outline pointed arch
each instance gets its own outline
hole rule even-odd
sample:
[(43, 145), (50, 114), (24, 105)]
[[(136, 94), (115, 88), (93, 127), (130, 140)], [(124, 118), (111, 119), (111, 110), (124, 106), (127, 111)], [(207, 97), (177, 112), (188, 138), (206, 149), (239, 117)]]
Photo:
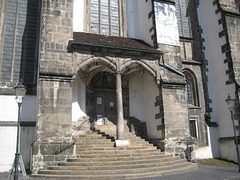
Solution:
[(198, 90), (197, 79), (195, 74), (192, 70), (188, 69), (184, 69), (183, 72), (186, 78), (187, 86), (188, 102), (188, 104), (194, 105), (195, 106), (199, 106), (199, 99)]
[(92, 64), (95, 65), (104, 65), (110, 69), (114, 70), (115, 72), (117, 68), (116, 69), (116, 64), (114, 63), (110, 60), (106, 58), (100, 57), (92, 57), (94, 58), (90, 58), (79, 64), (78, 67), (77, 71), (82, 70), (84, 70), (85, 67), (89, 67), (87, 66)]
[(135, 61), (128, 61), (121, 66), (121, 71), (123, 72), (127, 70), (129, 66), (130, 67), (132, 65), (136, 64), (141, 66), (145, 69), (155, 78), (157, 77), (157, 74), (154, 70), (154, 69), (144, 62), (142, 61), (137, 60)]

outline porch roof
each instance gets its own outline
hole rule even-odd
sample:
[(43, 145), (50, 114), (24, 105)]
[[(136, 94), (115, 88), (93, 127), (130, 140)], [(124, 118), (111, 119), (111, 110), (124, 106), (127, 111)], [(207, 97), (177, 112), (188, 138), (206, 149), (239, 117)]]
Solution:
[(109, 48), (122, 50), (135, 51), (149, 53), (158, 54), (162, 55), (164, 53), (152, 47), (143, 41), (141, 40), (130, 38), (114, 36), (109, 36), (96, 34), (81, 32), (73, 32), (73, 40), (69, 42), (69, 47), (71, 48), (78, 49), (78, 47), (73, 45), (93, 46), (94, 47)]

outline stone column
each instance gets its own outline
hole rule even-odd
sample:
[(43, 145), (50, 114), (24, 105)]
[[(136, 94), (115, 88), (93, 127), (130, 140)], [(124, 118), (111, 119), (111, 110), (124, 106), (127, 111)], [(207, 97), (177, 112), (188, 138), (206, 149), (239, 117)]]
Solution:
[(123, 140), (124, 138), (124, 125), (123, 112), (123, 108), (122, 91), (121, 74), (120, 72), (116, 72), (116, 96), (117, 100), (116, 98), (117, 104), (117, 139), (119, 140)]

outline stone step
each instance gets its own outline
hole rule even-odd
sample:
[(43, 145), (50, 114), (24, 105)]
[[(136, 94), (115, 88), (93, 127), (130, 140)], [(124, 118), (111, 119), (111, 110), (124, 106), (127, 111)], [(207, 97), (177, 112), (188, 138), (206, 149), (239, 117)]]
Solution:
[(101, 144), (103, 145), (91, 145), (77, 146), (76, 148), (76, 152), (89, 151), (98, 151), (113, 150), (111, 151), (120, 150), (156, 150), (158, 149), (154, 146), (147, 145), (135, 144), (136, 145), (132, 144), (131, 146), (123, 148), (124, 147), (115, 147), (113, 143), (112, 145), (110, 144), (105, 144), (107, 145)]
[[(114, 140), (114, 136), (108, 134), (106, 135), (97, 135), (91, 134), (93, 135), (86, 135), (86, 138), (84, 139), (101, 139), (101, 137), (110, 139)], [(132, 135), (125, 135), (125, 137), (124, 135), (125, 139), (132, 140), (137, 140), (146, 141), (140, 137)]]
[(135, 168), (121, 169), (103, 170), (73, 170), (75, 169), (67, 170), (41, 170), (37, 173), (42, 174), (47, 174), (64, 175), (101, 175), (112, 174), (110, 175), (119, 174), (126, 174), (133, 173), (152, 172), (166, 170), (184, 167), (187, 166), (191, 165), (190, 164), (186, 162), (182, 162), (180, 163), (179, 162), (169, 165), (157, 167), (145, 167)]
[(97, 148), (101, 148), (114, 147), (114, 142), (110, 143), (102, 144), (92, 144), (77, 146), (76, 149), (78, 150), (90, 148), (88, 149), (92, 148), (91, 149)]
[(154, 146), (143, 146), (133, 145), (135, 146), (125, 147), (114, 147), (98, 146), (93, 147), (85, 146), (87, 147), (80, 146), (82, 147), (76, 147), (76, 151), (79, 152), (84, 151), (88, 151), (92, 150), (97, 151), (114, 150), (112, 151), (117, 150), (142, 150), (146, 149), (151, 150), (156, 150), (158, 149)]
[(72, 163), (72, 166), (68, 165), (69, 166), (58, 166), (48, 167), (49, 170), (85, 170), (110, 170), (123, 169), (140, 168), (141, 168), (160, 167), (170, 165), (184, 163), (184, 161), (179, 159), (178, 160), (172, 161), (165, 161), (161, 162), (157, 161), (155, 162), (151, 162), (145, 161), (145, 163), (141, 163), (139, 164), (135, 162), (135, 164), (115, 164), (107, 165), (107, 164), (96, 166), (98, 165), (92, 164), (92, 166), (80, 166), (77, 164)]
[(86, 137), (76, 138), (74, 140), (75, 142), (82, 141), (96, 140), (107, 140), (105, 139), (109, 140), (107, 139), (111, 140), (111, 138), (107, 138), (102, 136), (96, 136), (90, 137), (84, 136)]
[[(106, 126), (105, 128), (101, 128), (93, 130), (93, 133), (96, 133), (108, 135), (114, 137), (118, 136), (117, 135), (116, 130), (109, 130)], [(124, 136), (125, 138), (129, 137), (138, 138), (142, 138), (137, 136), (136, 135), (134, 132), (129, 132), (127, 128), (124, 132)]]
[[(101, 145), (99, 146), (107, 144), (109, 145), (112, 144), (114, 147), (115, 143), (115, 142), (108, 139), (107, 140), (95, 141), (92, 140), (88, 141), (79, 141), (75, 142), (75, 143), (77, 147), (93, 145)], [(130, 141), (130, 146), (132, 147), (141, 146), (139, 147), (144, 146), (153, 146), (153, 145), (145, 141)]]
[(166, 157), (160, 157), (162, 158), (150, 159), (137, 160), (132, 159), (131, 161), (104, 161), (96, 161), (90, 162), (92, 161), (80, 161), (80, 159), (68, 159), (67, 162), (61, 162), (57, 164), (60, 166), (102, 166), (107, 165), (105, 166), (122, 165), (133, 165), (138, 164), (155, 163), (165, 162), (168, 163), (170, 161), (177, 161), (180, 159), (177, 157), (170, 157), (172, 158)]
[(92, 158), (90, 159), (97, 158), (115, 158), (117, 156), (118, 158), (123, 157), (121, 158), (126, 157), (145, 157), (149, 156), (149, 157), (161, 155), (158, 153), (146, 153), (142, 154), (138, 153), (133, 153), (131, 154), (116, 154), (118, 155), (114, 154), (79, 154), (81, 158)]
[(158, 154), (160, 155), (143, 156), (130, 156), (132, 155), (126, 156), (122, 156), (118, 155), (117, 157), (115, 156), (106, 157), (94, 156), (96, 157), (89, 155), (80, 155), (81, 158), (69, 159), (66, 161), (71, 162), (99, 162), (120, 161), (126, 161), (143, 160), (147, 160), (158, 159), (166, 157), (166, 155)]
[(32, 175), (32, 177), (34, 177), (38, 178), (38, 177), (46, 179), (63, 180), (68, 179), (72, 179), (91, 180), (97, 180), (101, 179), (108, 180), (112, 180), (114, 176), (114, 180), (133, 179), (137, 178), (141, 178), (157, 176), (162, 176), (177, 173), (183, 173), (188, 171), (195, 170), (197, 167), (197, 165), (189, 165), (191, 166), (180, 167), (182, 168), (171, 169), (159, 171), (151, 172), (142, 172), (127, 174), (117, 174), (111, 175), (113, 174), (107, 175), (56, 175), (42, 174)]
[(106, 133), (115, 134), (105, 126), (107, 132), (103, 133), (97, 130), (87, 132), (86, 136), (84, 137), (75, 138), (74, 140), (76, 147), (76, 153), (74, 157), (68, 159), (64, 162), (59, 162), (57, 166), (48, 167), (44, 170), (39, 170), (37, 177), (42, 177), (46, 179), (96, 179), (123, 179), (147, 177), (171, 173), (181, 172), (189, 170), (192, 165), (185, 161), (162, 152), (150, 143), (130, 132), (125, 134), (125, 138), (130, 140), (130, 146), (126, 147), (114, 147), (115, 143), (114, 138), (110, 136)]
[(78, 146), (91, 145), (96, 145), (97, 144), (101, 145), (108, 144), (112, 144), (116, 143), (111, 141), (107, 141), (95, 142), (90, 141), (88, 142), (80, 142), (74, 143)]
[[(126, 133), (125, 135), (125, 139), (131, 140), (129, 141), (133, 144), (148, 144), (150, 143), (146, 141), (140, 137), (139, 137), (132, 133)], [(95, 142), (95, 139), (99, 139), (101, 136), (97, 133), (101, 133), (99, 132), (90, 132), (88, 133), (87, 133), (86, 137), (90, 139), (88, 140), (94, 140)], [(114, 136), (112, 134), (108, 135), (110, 134), (106, 134), (102, 133), (102, 137), (112, 138), (111, 139), (113, 142), (113, 138)], [(78, 142), (76, 141), (82, 141), (79, 138), (74, 141)]]
[(101, 153), (103, 154), (99, 153), (88, 153), (90, 154), (84, 153), (79, 153), (80, 157), (83, 158), (87, 158), (85, 157), (92, 158), (96, 158), (100, 157), (104, 158), (109, 157), (116, 157), (114, 156), (123, 157), (127, 157), (144, 156), (150, 156), (161, 155), (161, 152), (156, 152), (148, 151), (146, 152), (142, 151), (142, 153), (136, 152), (132, 152), (126, 153), (128, 152), (123, 153), (125, 152), (120, 153), (116, 152), (117, 153)]
[(103, 138), (96, 138), (98, 139), (88, 138), (90, 139), (84, 138), (85, 139), (82, 138), (80, 139), (75, 139), (74, 142), (77, 143), (89, 143), (87, 142), (92, 143), (96, 143), (100, 142), (98, 143), (103, 142), (116, 142), (114, 140)]
[(116, 154), (114, 155), (119, 154), (126, 154), (139, 153), (143, 154), (144, 153), (157, 153), (157, 154), (161, 153), (161, 150), (159, 149), (144, 149), (138, 150), (140, 149), (136, 150), (106, 150), (102, 151), (91, 149), (90, 149), (86, 151), (78, 151), (80, 155), (81, 154)]

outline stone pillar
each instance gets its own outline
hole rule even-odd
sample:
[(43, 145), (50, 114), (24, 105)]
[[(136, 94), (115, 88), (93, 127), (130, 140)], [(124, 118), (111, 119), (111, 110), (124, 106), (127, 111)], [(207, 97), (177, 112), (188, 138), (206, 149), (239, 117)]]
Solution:
[(123, 140), (124, 138), (124, 125), (123, 112), (123, 108), (122, 91), (121, 74), (122, 73), (118, 72), (116, 74), (116, 96), (117, 100), (116, 98), (117, 104), (117, 139), (119, 140)]

